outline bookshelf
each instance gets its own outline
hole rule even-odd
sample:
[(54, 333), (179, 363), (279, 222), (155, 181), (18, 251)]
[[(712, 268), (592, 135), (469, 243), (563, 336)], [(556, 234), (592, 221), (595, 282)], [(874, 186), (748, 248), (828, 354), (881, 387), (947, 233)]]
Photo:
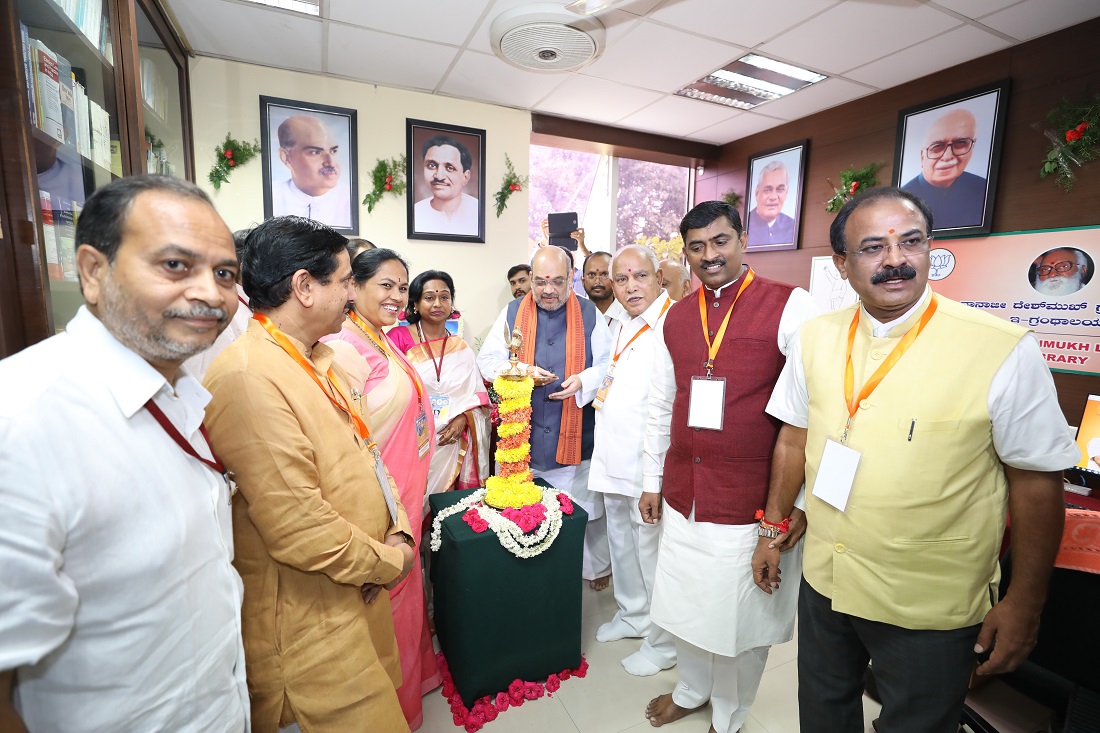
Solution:
[(0, 136), (0, 358), (63, 329), (82, 303), (75, 268), (75, 226), (87, 197), (116, 178), (150, 171), (194, 180), (186, 49), (158, 0), (11, 0), (0, 4)]

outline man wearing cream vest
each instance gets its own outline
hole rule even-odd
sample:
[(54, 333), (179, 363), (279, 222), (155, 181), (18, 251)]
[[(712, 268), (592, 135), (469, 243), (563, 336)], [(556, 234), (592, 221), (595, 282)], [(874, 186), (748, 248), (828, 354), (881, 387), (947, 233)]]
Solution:
[[(816, 318), (803, 326), (766, 410), (784, 422), (773, 457), (770, 493), (752, 563), (756, 584), (767, 594), (779, 586), (779, 557), (769, 537), (790, 511), (805, 476), (808, 527), (799, 600), (799, 699), (801, 730), (840, 733), (863, 731), (861, 697), (866, 661), (872, 660), (883, 701), (880, 728), (891, 733), (955, 733), (974, 662), (980, 675), (1014, 670), (1032, 649), (1064, 518), (1060, 471), (1079, 459), (1058, 405), (1053, 382), (1035, 338), (1024, 329), (933, 294), (927, 285), (932, 214), (920, 198), (896, 188), (879, 188), (848, 201), (829, 230), (835, 264), (862, 299), (859, 304)], [(1005, 596), (997, 603), (998, 557), (1007, 510), (1012, 514), (1013, 579)]]

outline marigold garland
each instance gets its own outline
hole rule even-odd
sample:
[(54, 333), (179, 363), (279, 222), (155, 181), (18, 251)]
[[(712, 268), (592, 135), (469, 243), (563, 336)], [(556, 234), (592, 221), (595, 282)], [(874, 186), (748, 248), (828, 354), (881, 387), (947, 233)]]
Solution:
[(542, 698), (544, 694), (549, 697), (559, 690), (562, 682), (574, 677), (579, 678), (586, 677), (589, 666), (587, 659), (582, 655), (581, 664), (576, 668), (563, 670), (557, 674), (550, 675), (544, 683), (534, 682), (527, 682), (517, 679), (510, 683), (507, 690), (499, 692), (495, 695), (487, 695), (477, 699), (472, 708), (467, 708), (458, 693), (444, 655), (440, 652), (436, 654), (437, 663), (442, 677), (441, 693), (448, 701), (454, 724), (469, 733), (477, 733), (487, 722), (491, 722), (508, 709), (521, 707), (526, 701)]
[(363, 198), (363, 204), (367, 206), (368, 213), (372, 212), (374, 208), (385, 194), (390, 193), (396, 196), (404, 194), (406, 187), (406, 157), (403, 155), (397, 158), (383, 159), (378, 159), (371, 173), (372, 190)]
[(498, 462), (502, 463), (518, 463), (529, 457), (530, 453), (530, 443), (526, 442), (513, 448), (501, 448), (498, 443), (498, 448), (495, 455)]
[(493, 387), (496, 392), (500, 397), (501, 401), (517, 400), (526, 399), (529, 403), (534, 387), (534, 380), (530, 377), (520, 380), (494, 380)]
[(208, 179), (216, 190), (220, 189), (221, 183), (228, 183), (232, 171), (244, 165), (261, 152), (260, 142), (256, 140), (251, 144), (233, 139), (228, 132), (222, 144), (215, 148), (215, 162), (208, 175)]
[(530, 438), (530, 426), (522, 423), (502, 423), (498, 428), (498, 437), (502, 439), (526, 433), (526, 437)]

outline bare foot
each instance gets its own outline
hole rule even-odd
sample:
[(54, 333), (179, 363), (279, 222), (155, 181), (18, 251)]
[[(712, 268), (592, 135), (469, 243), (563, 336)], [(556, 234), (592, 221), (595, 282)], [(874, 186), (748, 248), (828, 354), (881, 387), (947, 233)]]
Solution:
[(604, 590), (609, 586), (611, 575), (607, 575), (590, 581), (590, 588), (596, 591), (600, 591)]
[(689, 709), (677, 705), (673, 700), (671, 694), (664, 694), (650, 701), (645, 714), (647, 719), (653, 727), (658, 727), (675, 721), (701, 708)]

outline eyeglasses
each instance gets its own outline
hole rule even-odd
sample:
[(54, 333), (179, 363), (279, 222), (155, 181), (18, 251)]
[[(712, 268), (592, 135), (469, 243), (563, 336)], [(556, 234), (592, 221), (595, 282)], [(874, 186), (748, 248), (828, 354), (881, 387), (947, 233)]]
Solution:
[(896, 246), (904, 257), (908, 259), (920, 256), (929, 251), (932, 237), (926, 237), (922, 235), (905, 239), (895, 244), (871, 244), (863, 247), (858, 250), (845, 253), (857, 256), (861, 262), (869, 264), (878, 264), (884, 259), (891, 248)]
[(1061, 261), (1052, 266), (1046, 265), (1037, 267), (1037, 271), (1039, 275), (1044, 276), (1048, 275), (1052, 272), (1064, 273), (1069, 271), (1075, 267), (1077, 263), (1070, 261)]
[(609, 279), (609, 273), (605, 271), (595, 271), (589, 272), (584, 275), (585, 279), (591, 281)]
[(954, 157), (963, 156), (970, 152), (975, 142), (974, 138), (956, 138), (948, 142), (940, 141), (934, 142), (923, 150), (929, 158), (936, 159), (942, 158), (949, 146)]
[(556, 289), (560, 289), (566, 285), (566, 278), (562, 277), (558, 277), (547, 280), (547, 279), (537, 277), (533, 279), (534, 286), (537, 288), (544, 288), (548, 286), (551, 286)]

